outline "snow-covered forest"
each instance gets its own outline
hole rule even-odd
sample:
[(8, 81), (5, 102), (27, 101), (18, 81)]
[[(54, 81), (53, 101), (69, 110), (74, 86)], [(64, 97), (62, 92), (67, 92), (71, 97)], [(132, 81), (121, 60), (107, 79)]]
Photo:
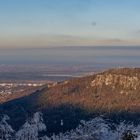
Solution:
[[(12, 125), (11, 127), (9, 123), (8, 125), (8, 120), (10, 119), (7, 115), (3, 115), (3, 116), (0, 121), (0, 140), (140, 140), (140, 125), (134, 126), (133, 124), (129, 124), (124, 121), (119, 124), (110, 123), (107, 121), (106, 121), (101, 117), (97, 117), (89, 121), (82, 121), (81, 119), (81, 123), (77, 128), (70, 131), (69, 132), (61, 133), (57, 135), (54, 134), (50, 137), (46, 136), (45, 133), (42, 133), (45, 135), (40, 135), (40, 132), (45, 132), (47, 131), (47, 124), (44, 124), (42, 114), (41, 112), (36, 112), (33, 116), (33, 117), (27, 120), (21, 128), (17, 131), (13, 130)], [(62, 119), (61, 124), (62, 125), (64, 125)]]

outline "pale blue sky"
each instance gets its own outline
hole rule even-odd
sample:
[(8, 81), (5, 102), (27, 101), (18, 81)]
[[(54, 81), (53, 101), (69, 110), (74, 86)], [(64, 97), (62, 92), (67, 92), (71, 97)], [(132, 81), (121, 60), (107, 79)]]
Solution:
[(65, 46), (84, 46), (89, 45), (93, 46), (100, 45), (140, 45), (140, 8), (140, 0), (0, 0), (0, 47), (32, 47)]

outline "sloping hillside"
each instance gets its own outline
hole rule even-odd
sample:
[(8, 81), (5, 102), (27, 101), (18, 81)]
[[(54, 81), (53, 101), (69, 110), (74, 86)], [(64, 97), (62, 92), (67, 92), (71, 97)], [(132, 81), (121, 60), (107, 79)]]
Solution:
[(130, 111), (128, 110), (135, 111), (139, 111), (140, 103), (140, 69), (129, 69), (125, 68), (127, 69), (114, 69), (107, 71), (94, 75), (81, 78), (73, 79), (69, 81), (65, 81), (49, 89), (43, 91), (40, 95), (37, 102), (39, 107), (42, 108), (46, 108), (47, 105), (56, 106), (64, 104), (70, 104), (78, 106), (87, 110), (99, 109), (105, 111), (121, 111), (119, 110), (126, 111)]

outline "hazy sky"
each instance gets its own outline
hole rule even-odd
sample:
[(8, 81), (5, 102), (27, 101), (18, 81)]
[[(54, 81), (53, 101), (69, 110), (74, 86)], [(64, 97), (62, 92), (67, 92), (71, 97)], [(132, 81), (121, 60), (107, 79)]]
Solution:
[(140, 45), (140, 0), (0, 0), (0, 47), (33, 47), (64, 46), (97, 45)]

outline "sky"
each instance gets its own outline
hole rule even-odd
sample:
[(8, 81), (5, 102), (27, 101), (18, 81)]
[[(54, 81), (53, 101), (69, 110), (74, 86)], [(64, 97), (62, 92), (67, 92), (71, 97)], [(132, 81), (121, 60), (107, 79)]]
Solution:
[(8, 48), (17, 47), (21, 48), (28, 47), (42, 47), (65, 46), (107, 46), (136, 45), (140, 45), (140, 0), (0, 0), (0, 48)]

